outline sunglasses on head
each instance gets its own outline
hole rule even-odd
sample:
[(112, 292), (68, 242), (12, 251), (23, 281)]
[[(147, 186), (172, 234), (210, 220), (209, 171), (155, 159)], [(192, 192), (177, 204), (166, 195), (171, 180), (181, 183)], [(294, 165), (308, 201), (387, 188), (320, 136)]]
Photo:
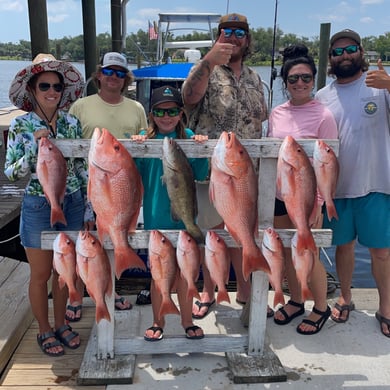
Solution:
[(181, 110), (177, 107), (172, 107), (174, 108), (166, 108), (168, 109), (160, 108), (156, 108), (152, 110), (152, 112), (153, 116), (158, 117), (164, 117), (165, 115), (165, 113), (167, 113), (169, 117), (173, 117), (178, 116)]
[(42, 82), (38, 84), (38, 87), (40, 91), (44, 92), (48, 91), (51, 87), (55, 90), (54, 91), (58, 93), (63, 91), (64, 87), (63, 84), (59, 83), (49, 84), (51, 83)]
[(123, 79), (126, 77), (127, 73), (126, 71), (118, 70), (110, 68), (102, 68), (101, 71), (104, 76), (113, 76), (115, 72), (116, 77), (121, 78), (119, 79)]
[(348, 54), (352, 54), (357, 52), (359, 48), (359, 46), (357, 45), (349, 45), (345, 47), (339, 47), (332, 49), (331, 54), (335, 57), (343, 55), (344, 51)]
[(305, 73), (301, 74), (297, 74), (289, 75), (287, 78), (288, 83), (291, 84), (296, 84), (299, 79), (299, 78), (305, 83), (310, 83), (313, 79), (313, 75), (308, 73)]
[(243, 29), (238, 29), (224, 28), (225, 38), (230, 38), (234, 32), (235, 37), (239, 39), (243, 39), (247, 34), (247, 32)]

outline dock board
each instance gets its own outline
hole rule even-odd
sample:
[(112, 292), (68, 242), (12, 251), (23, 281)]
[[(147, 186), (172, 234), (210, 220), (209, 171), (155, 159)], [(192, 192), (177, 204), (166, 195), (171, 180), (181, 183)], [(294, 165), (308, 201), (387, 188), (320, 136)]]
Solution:
[(33, 317), (29, 302), (28, 291), (30, 269), (28, 264), (15, 260), (4, 257), (0, 257), (0, 356), (0, 372), (3, 371), (19, 343), (33, 320)]

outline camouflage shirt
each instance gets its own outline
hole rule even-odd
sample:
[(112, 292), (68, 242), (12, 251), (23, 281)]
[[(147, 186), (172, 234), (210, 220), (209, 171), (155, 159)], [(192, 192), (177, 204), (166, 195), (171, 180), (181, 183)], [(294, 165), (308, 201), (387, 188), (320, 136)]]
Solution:
[[(261, 138), (262, 126), (262, 122), (267, 119), (267, 110), (264, 95), (263, 87), (260, 76), (254, 71), (244, 64), (239, 81), (235, 76), (233, 71), (227, 66), (224, 65), (215, 67), (211, 74), (205, 95), (201, 101), (189, 112), (190, 116), (189, 126), (195, 133), (208, 135), (212, 139), (219, 138), (222, 131), (231, 131), (236, 133), (239, 138), (246, 139), (254, 139)], [(195, 67), (190, 71), (193, 72)]]

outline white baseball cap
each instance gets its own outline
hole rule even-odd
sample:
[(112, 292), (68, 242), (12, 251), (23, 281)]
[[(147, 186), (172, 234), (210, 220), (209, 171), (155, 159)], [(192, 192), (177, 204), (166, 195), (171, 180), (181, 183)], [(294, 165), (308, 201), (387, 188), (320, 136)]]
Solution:
[(119, 66), (125, 69), (126, 70), (128, 70), (126, 58), (124, 56), (117, 52), (109, 52), (104, 55), (102, 62), (102, 68), (106, 68), (112, 66)]

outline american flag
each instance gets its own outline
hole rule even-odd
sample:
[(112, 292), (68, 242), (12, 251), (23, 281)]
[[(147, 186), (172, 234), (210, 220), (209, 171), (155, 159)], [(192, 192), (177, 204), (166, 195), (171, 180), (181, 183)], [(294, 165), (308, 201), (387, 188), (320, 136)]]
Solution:
[(154, 40), (158, 39), (158, 33), (156, 31), (154, 24), (149, 21), (148, 22), (148, 26), (149, 24), (148, 30), (149, 36), (149, 40)]

